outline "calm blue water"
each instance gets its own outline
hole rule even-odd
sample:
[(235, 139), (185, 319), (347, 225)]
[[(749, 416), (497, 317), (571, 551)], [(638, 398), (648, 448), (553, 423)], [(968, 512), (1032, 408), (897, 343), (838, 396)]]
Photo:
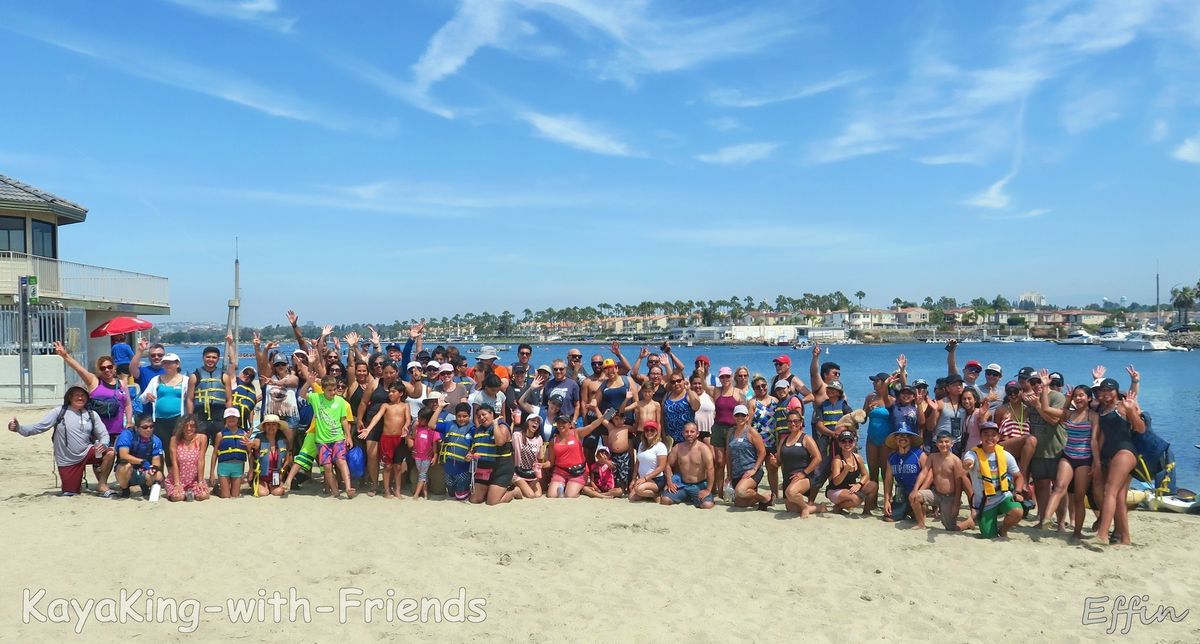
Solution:
[[(1141, 406), (1152, 416), (1154, 430), (1172, 445), (1177, 461), (1177, 481), (1180, 486), (1200, 489), (1200, 450), (1194, 447), (1200, 437), (1200, 351), (1135, 353), (1115, 352), (1092, 346), (1060, 346), (1049, 343), (1018, 343), (1008, 344), (974, 343), (959, 346), (958, 354), (959, 368), (973, 358), (984, 364), (995, 362), (1003, 366), (1006, 382), (1023, 366), (1062, 372), (1070, 385), (1091, 382), (1091, 368), (1103, 364), (1125, 389), (1130, 381), (1124, 367), (1132, 362), (1142, 375)], [(891, 345), (831, 345), (821, 361), (831, 360), (841, 365), (842, 377), (850, 402), (857, 406), (872, 389), (868, 377), (880, 371), (893, 371), (897, 354), (903, 353), (908, 357), (910, 379), (923, 378), (931, 381), (946, 374), (946, 353), (941, 344), (895, 344)], [(774, 372), (771, 360), (782, 352), (791, 356), (795, 372), (807, 381), (811, 352), (764, 346), (698, 346), (693, 348), (677, 347), (676, 352), (689, 370), (696, 356), (705, 353), (711, 358), (713, 367), (746, 365), (753, 374), (761, 373), (769, 378)], [(555, 358), (564, 358), (569, 347), (577, 346), (583, 351), (586, 364), (592, 353), (611, 354), (607, 345), (535, 345), (532, 364), (547, 364)], [(185, 370), (189, 372), (200, 364), (202, 347), (171, 347), (180, 356)], [(636, 359), (639, 346), (623, 345), (622, 350), (631, 363)], [(503, 364), (517, 361), (514, 343), (512, 350), (500, 353)], [(240, 350), (246, 354), (253, 350), (248, 344)], [(286, 345), (282, 348), (290, 352), (294, 345)], [(247, 358), (241, 364), (253, 364)]]

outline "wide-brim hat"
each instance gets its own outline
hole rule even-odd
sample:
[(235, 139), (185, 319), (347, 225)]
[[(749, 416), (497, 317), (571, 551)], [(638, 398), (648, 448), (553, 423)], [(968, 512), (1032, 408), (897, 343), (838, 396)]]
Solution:
[(906, 436), (912, 439), (921, 437), (920, 435), (905, 427), (902, 428), (893, 432), (887, 436), (885, 443), (888, 448), (894, 450), (898, 450), (897, 439), (900, 436)]

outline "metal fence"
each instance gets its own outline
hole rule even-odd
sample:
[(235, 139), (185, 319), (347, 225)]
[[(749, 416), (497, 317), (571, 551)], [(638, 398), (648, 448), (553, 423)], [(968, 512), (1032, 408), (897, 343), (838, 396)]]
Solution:
[[(32, 355), (50, 355), (54, 353), (53, 342), (59, 341), (83, 363), (87, 365), (85, 327), (86, 317), (83, 309), (51, 305), (31, 305), (31, 319)], [(20, 353), (22, 332), (19, 305), (0, 305), (0, 355), (16, 355)]]

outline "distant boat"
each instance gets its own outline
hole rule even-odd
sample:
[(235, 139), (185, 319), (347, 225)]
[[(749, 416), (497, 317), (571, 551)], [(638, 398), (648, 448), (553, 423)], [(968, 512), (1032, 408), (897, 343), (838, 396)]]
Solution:
[(1102, 344), (1106, 349), (1118, 351), (1188, 351), (1187, 347), (1178, 347), (1169, 342), (1165, 333), (1149, 330), (1141, 330), (1128, 333), (1121, 339), (1102, 340)]
[(1056, 344), (1068, 346), (1079, 345), (1095, 345), (1100, 344), (1100, 339), (1083, 329), (1079, 329), (1071, 332), (1065, 339), (1056, 340)]

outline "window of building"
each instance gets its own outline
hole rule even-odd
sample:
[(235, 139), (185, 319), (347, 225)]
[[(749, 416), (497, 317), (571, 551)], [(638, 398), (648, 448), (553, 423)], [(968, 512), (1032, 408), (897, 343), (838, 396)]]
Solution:
[(46, 222), (38, 221), (32, 221), (32, 241), (33, 255), (52, 258), (57, 258), (56, 247), (56, 229), (54, 225)]
[(0, 251), (25, 253), (25, 219), (16, 217), (0, 216)]

